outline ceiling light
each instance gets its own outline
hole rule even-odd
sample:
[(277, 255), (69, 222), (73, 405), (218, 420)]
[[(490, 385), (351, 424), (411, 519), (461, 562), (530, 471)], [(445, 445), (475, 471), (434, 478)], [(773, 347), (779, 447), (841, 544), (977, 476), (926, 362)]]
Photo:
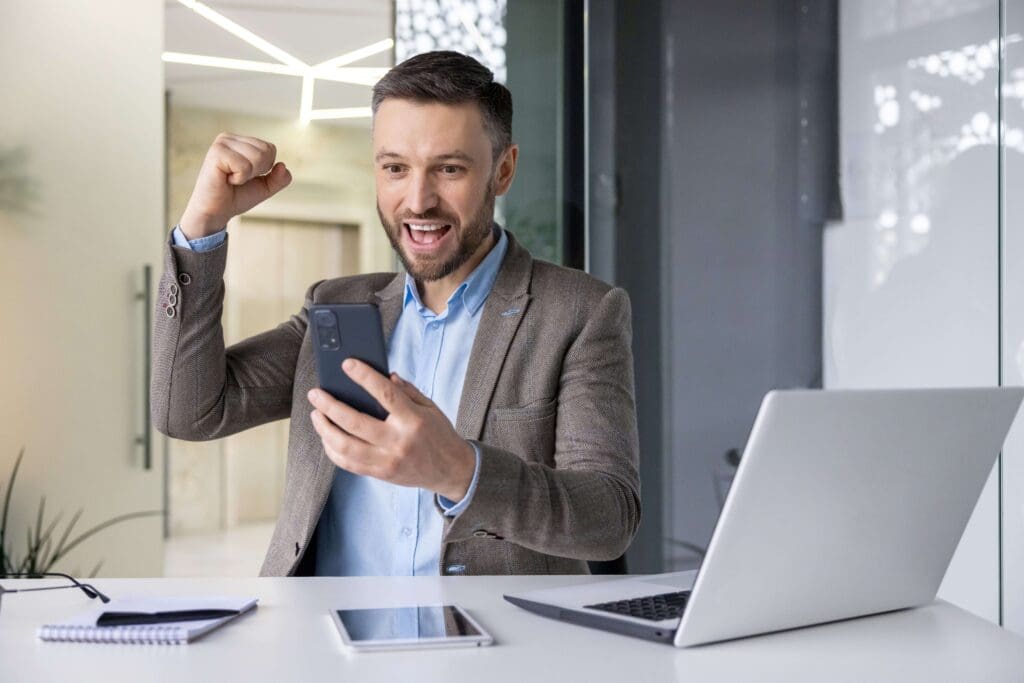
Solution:
[(293, 67), (281, 64), (191, 54), (171, 52), (163, 52), (162, 59), (166, 62), (248, 71), (295, 76), (301, 76), (303, 72)]
[(281, 64), (164, 51), (162, 58), (164, 62), (302, 77), (302, 87), (300, 101), (300, 123), (305, 124), (312, 120), (372, 117), (371, 107), (359, 107), (315, 110), (312, 106), (316, 79), (360, 85), (373, 86), (387, 72), (388, 68), (364, 67), (346, 67), (351, 63), (393, 48), (395, 42), (391, 39), (385, 39), (312, 66), (305, 63), (196, 0), (176, 0), (181, 4), (235, 36), (278, 60)]
[(318, 64), (313, 67), (317, 69), (328, 69), (340, 67), (360, 60), (373, 55), (392, 49), (394, 45), (394, 40), (389, 38), (359, 49), (352, 51)]
[(318, 79), (362, 85), (372, 86), (380, 80), (389, 69), (372, 67), (346, 67), (326, 70), (314, 69), (310, 72)]
[(372, 116), (372, 111), (371, 107), (352, 107), (350, 108), (327, 109), (313, 110), (309, 113), (311, 119), (321, 120), (326, 119), (340, 119), (363, 118), (368, 118)]
[(304, 69), (309, 66), (300, 60), (215, 11), (197, 0), (177, 0), (180, 4), (192, 10), (233, 35), (281, 62), (297, 68)]
[(313, 102), (314, 84), (314, 77), (308, 74), (303, 76), (302, 83), (302, 88), (300, 100), (300, 123), (304, 125), (308, 123), (311, 119), (312, 106)]

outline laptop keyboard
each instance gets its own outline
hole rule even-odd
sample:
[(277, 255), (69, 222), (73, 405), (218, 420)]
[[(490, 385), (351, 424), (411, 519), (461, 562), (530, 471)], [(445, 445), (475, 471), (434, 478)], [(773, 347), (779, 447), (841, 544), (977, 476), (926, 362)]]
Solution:
[(691, 591), (687, 591), (667, 593), (637, 598), (590, 605), (584, 607), (653, 621), (680, 618)]

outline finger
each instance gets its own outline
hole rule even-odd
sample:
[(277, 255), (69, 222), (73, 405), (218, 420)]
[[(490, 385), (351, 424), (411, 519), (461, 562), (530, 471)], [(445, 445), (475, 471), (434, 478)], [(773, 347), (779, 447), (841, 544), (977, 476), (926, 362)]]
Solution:
[(342, 368), (350, 378), (366, 390), (389, 413), (401, 412), (410, 409), (412, 401), (396, 385), (383, 375), (367, 364), (354, 358), (350, 358), (343, 361)]
[[(385, 480), (394, 473), (389, 471), (382, 465), (386, 461), (380, 452), (372, 453), (363, 449), (357, 444), (338, 442), (332, 440), (323, 440), (322, 446), (327, 457), (337, 466), (354, 474)], [(310, 418), (319, 430), (329, 431), (331, 424), (319, 411), (313, 411)]]
[(313, 410), (311, 414), (311, 420), (326, 449), (330, 449), (352, 463), (360, 463), (364, 465), (369, 465), (373, 463), (373, 447), (360, 439), (346, 433), (335, 425), (319, 410)]
[(330, 461), (338, 467), (354, 474), (365, 476), (373, 476), (370, 471), (372, 466), (368, 464), (349, 459), (348, 457), (335, 451), (335, 450), (325, 444), (324, 451)]
[(389, 437), (391, 433), (384, 422), (359, 411), (336, 399), (325, 391), (318, 389), (313, 389), (308, 392), (307, 397), (311, 404), (327, 417), (332, 422), (346, 432), (366, 442), (378, 445), (382, 445), (390, 441)]
[(224, 140), (218, 140), (214, 151), (213, 160), (219, 170), (227, 176), (228, 183), (232, 185), (241, 185), (249, 181), (256, 175), (253, 161), (233, 148)]
[(258, 146), (245, 140), (233, 138), (225, 138), (222, 142), (227, 147), (248, 159), (251, 163), (253, 168), (253, 177), (263, 175), (269, 172), (272, 168), (274, 164), (276, 156), (276, 150), (272, 151), (267, 148)]
[(433, 401), (420, 392), (417, 387), (411, 383), (403, 379), (396, 373), (391, 373), (390, 379), (415, 403), (423, 406), (430, 407), (434, 405)]
[(270, 153), (275, 157), (277, 152), (275, 144), (259, 138), (237, 134), (230, 134), (230, 137), (249, 144), (259, 149)]

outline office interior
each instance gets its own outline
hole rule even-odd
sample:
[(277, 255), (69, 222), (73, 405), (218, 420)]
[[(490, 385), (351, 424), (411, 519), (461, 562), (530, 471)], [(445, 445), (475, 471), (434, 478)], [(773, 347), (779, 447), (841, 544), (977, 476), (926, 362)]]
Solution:
[[(57, 564), (63, 572), (104, 577), (255, 576), (280, 504), (285, 459), (286, 421), (206, 444), (171, 440), (153, 431), (148, 418), (148, 362), (153, 290), (168, 233), (184, 207), (203, 153), (219, 130), (233, 130), (274, 140), (297, 180), (293, 188), (232, 223), (224, 326), (229, 343), (270, 327), (297, 311), (307, 284), (326, 277), (391, 270), (397, 266), (375, 211), (367, 108), (371, 83), (398, 60), (432, 49), (457, 49), (482, 59), (513, 92), (521, 168), (496, 217), (539, 257), (588, 271), (629, 291), (632, 303), (643, 504), (642, 527), (624, 559), (591, 567), (601, 572), (653, 573), (699, 566), (763, 395), (771, 389), (1023, 385), (1024, 372), (1024, 198), (1014, 188), (1024, 165), (1024, 2), (1017, 0), (772, 0), (765, 2), (578, 0), (210, 0), (204, 5), (310, 64), (334, 62), (337, 79), (257, 70), (267, 56), (183, 0), (102, 3), (8, 1), (0, 4), (0, 90), (0, 215), (4, 377), (0, 398), (0, 492), (22, 453), (9, 509), (9, 554), (23, 554), (40, 519), (82, 531), (122, 515), (145, 513), (96, 532)], [(1014, 425), (942, 584), (938, 597), (1024, 635), (1024, 428)]]

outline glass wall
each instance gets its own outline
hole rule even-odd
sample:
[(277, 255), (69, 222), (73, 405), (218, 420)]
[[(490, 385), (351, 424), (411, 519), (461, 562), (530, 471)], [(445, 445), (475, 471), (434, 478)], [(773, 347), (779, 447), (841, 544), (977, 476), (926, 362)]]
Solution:
[[(1024, 170), (1021, 155), (1024, 150), (1024, 3), (1013, 0), (878, 1), (841, 3), (841, 120), (843, 219), (828, 230), (825, 253), (825, 386), (983, 386), (1024, 384), (1024, 207), (1016, 187)], [(939, 596), (1024, 634), (1024, 433), (1017, 422), (983, 492), (941, 588)]]
[(582, 150), (573, 148), (566, 137), (583, 131), (571, 127), (571, 121), (582, 118), (580, 109), (574, 111), (566, 95), (567, 62), (576, 46), (565, 42), (566, 30), (583, 23), (578, 4), (561, 0), (435, 0), (398, 0), (395, 6), (396, 64), (413, 55), (437, 49), (453, 49), (477, 58), (495, 73), (495, 79), (508, 87), (514, 99), (513, 140), (520, 148), (519, 166), (511, 190), (496, 206), (497, 220), (510, 229), (535, 257), (582, 267), (566, 254), (566, 235), (575, 244), (574, 234), (582, 235), (582, 208), (574, 212), (566, 205), (580, 207), (579, 193), (566, 186), (566, 178), (582, 164)]
[[(1000, 147), (1002, 176), (1000, 186), (1001, 212), (1001, 303), (1000, 371), (1002, 384), (1024, 387), (1024, 194), (1022, 190), (1024, 179), (1024, 3), (1020, 0), (1004, 0), (1002, 25), (1003, 57), (1001, 68), (1001, 116)], [(1003, 625), (1024, 635), (1024, 428), (1018, 419), (1005, 445), (999, 473), (1001, 500), (1001, 614)]]

